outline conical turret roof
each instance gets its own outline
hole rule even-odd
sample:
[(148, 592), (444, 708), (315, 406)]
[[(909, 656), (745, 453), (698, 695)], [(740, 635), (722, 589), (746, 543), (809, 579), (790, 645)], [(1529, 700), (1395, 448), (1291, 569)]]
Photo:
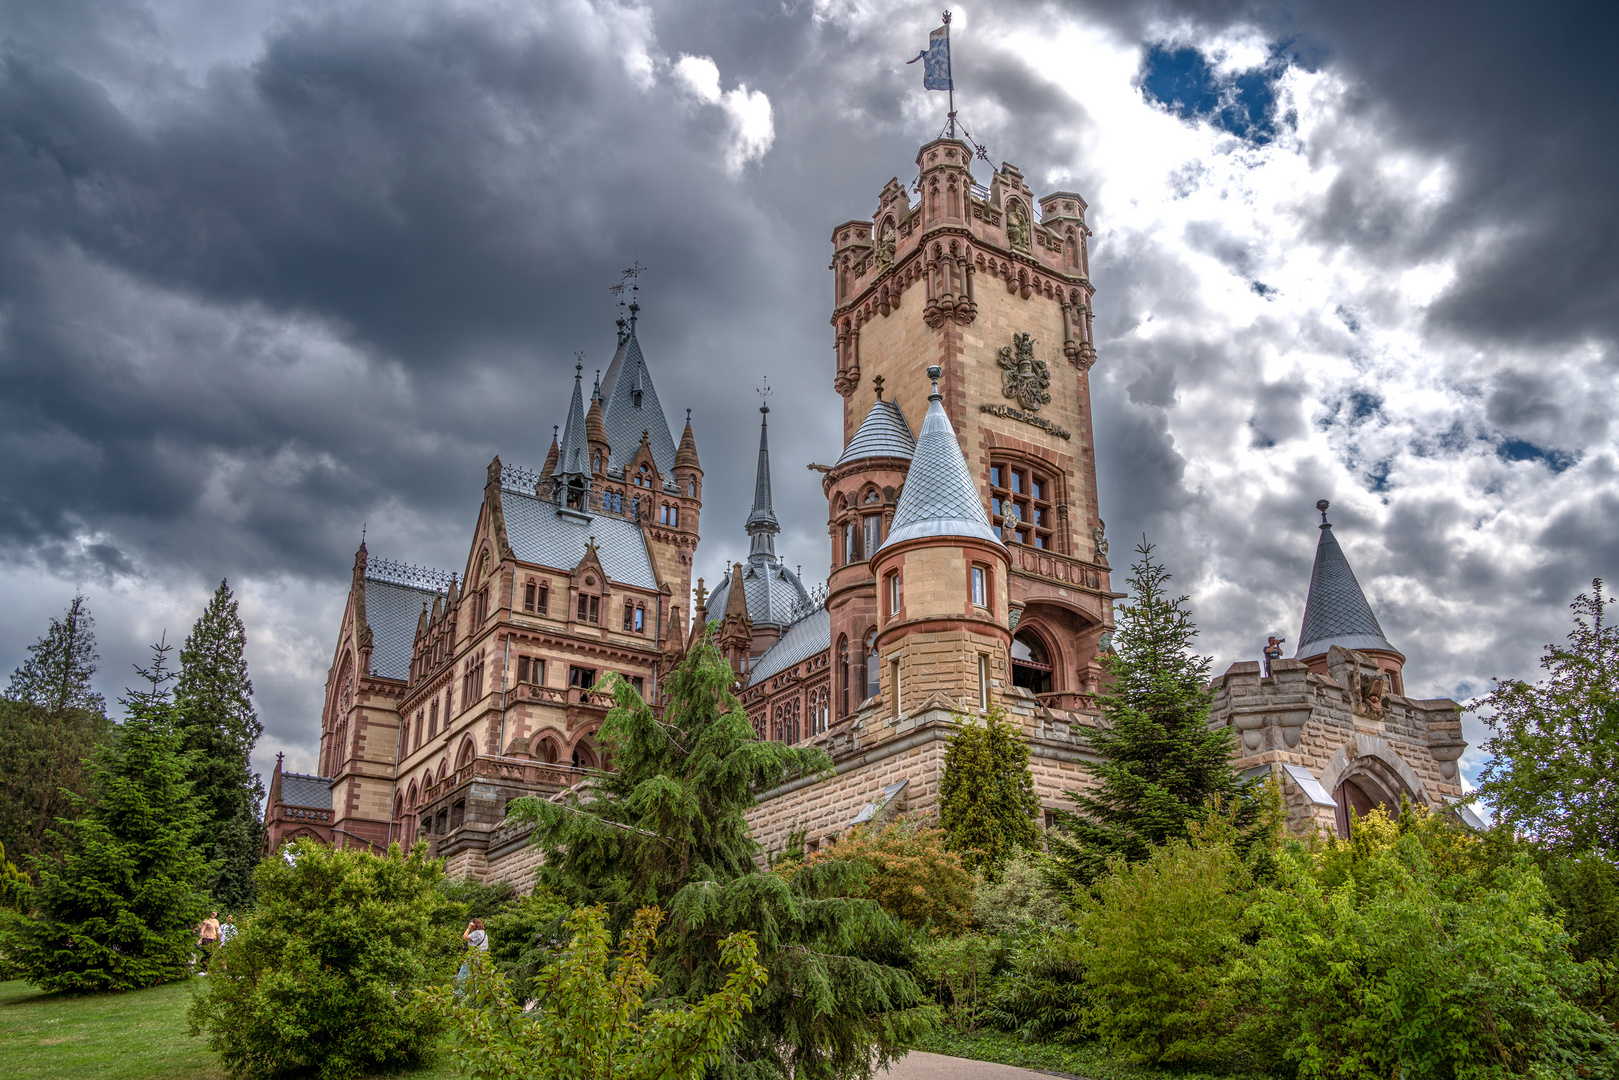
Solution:
[(561, 443), (561, 452), (557, 472), (561, 474), (581, 474), (588, 471), (588, 453), (586, 431), (586, 419), (582, 387), (582, 364), (576, 366), (576, 380)]
[(959, 537), (979, 539), (999, 544), (985, 513), (979, 492), (968, 468), (957, 436), (944, 410), (937, 386), (939, 368), (929, 368), (934, 387), (888, 536), (879, 550), (919, 537)]
[(898, 403), (878, 398), (837, 461), (834, 468), (859, 459), (881, 457), (908, 459), (912, 457), (916, 441)]
[(602, 413), (606, 439), (613, 450), (611, 457), (614, 464), (621, 467), (638, 449), (642, 431), (648, 432), (648, 443), (659, 472), (667, 477), (673, 470), (676, 447), (636, 334), (637, 306), (631, 305), (631, 315), (619, 346), (601, 381)]
[(1399, 653), (1387, 640), (1326, 518), (1327, 503), (1323, 499), (1317, 506), (1323, 517), (1296, 657), (1301, 660), (1325, 654), (1333, 645), (1355, 650), (1378, 650)]
[(688, 409), (687, 421), (674, 460), (675, 468), (682, 468), (701, 469)]
[(593, 397), (585, 421), (587, 441), (605, 443), (607, 442), (599, 398)]
[(560, 454), (556, 427), (554, 425), (553, 438), (542, 471), (543, 476), (551, 476), (556, 468)]

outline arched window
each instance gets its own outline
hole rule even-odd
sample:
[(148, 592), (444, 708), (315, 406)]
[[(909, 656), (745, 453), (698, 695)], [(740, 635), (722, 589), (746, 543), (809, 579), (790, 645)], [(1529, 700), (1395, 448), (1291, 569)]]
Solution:
[(458, 754), (456, 766), (459, 769), (471, 763), (476, 755), (474, 743), (469, 739), (463, 741)]
[(840, 637), (838, 647), (839, 680), (842, 695), (840, 715), (847, 716), (852, 710), (850, 701), (851, 695), (851, 668), (849, 643), (847, 637)]
[(869, 698), (877, 695), (880, 691), (880, 681), (881, 673), (877, 647), (877, 633), (874, 628), (866, 637), (865, 652), (865, 697)]
[(1013, 685), (1026, 688), (1037, 694), (1049, 693), (1053, 691), (1052, 679), (1053, 667), (1047, 650), (1040, 638), (1030, 631), (1022, 631), (1014, 637), (1011, 650)]

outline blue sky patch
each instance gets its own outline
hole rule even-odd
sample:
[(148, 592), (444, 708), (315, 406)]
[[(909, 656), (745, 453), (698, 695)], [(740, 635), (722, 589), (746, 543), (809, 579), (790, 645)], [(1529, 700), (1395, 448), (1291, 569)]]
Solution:
[(1543, 463), (1553, 473), (1561, 473), (1579, 461), (1577, 456), (1561, 450), (1544, 448), (1526, 440), (1518, 438), (1508, 438), (1497, 444), (1496, 453), (1500, 459), (1511, 462), (1522, 461), (1537, 461)]
[(1148, 99), (1162, 104), (1181, 119), (1204, 119), (1232, 134), (1260, 145), (1274, 138), (1276, 121), (1275, 80), (1281, 69), (1280, 57), (1267, 64), (1221, 79), (1200, 51), (1192, 47), (1170, 49), (1154, 44), (1144, 60), (1140, 86)]

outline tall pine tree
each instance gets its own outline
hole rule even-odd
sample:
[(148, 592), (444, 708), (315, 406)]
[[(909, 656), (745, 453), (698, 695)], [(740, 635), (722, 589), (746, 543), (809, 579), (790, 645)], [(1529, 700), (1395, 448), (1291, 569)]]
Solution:
[(264, 794), (261, 781), (251, 768), (251, 753), (263, 729), (254, 711), (245, 655), (245, 630), (227, 582), (223, 580), (180, 650), (181, 671), (175, 687), (175, 707), (186, 750), (193, 757), (192, 785), (205, 813), (204, 852), (218, 866), (209, 887), (217, 902), (226, 909), (243, 908), (252, 902), (254, 872), (262, 847), (260, 808)]
[[(1171, 574), (1152, 557), (1153, 545), (1142, 542), (1128, 582), (1132, 599), (1116, 607), (1116, 654), (1106, 659), (1111, 685), (1099, 701), (1104, 720), (1090, 740), (1095, 759), (1082, 764), (1096, 781), (1090, 789), (1069, 793), (1078, 813), (1064, 812), (1048, 841), (1057, 872), (1074, 883), (1088, 884), (1104, 872), (1108, 859), (1118, 856), (1132, 863), (1146, 859), (1152, 848), (1188, 834), (1188, 823), (1205, 817), (1211, 799), (1229, 806), (1242, 793), (1232, 767), (1229, 731), (1208, 728), (1211, 695), (1208, 689), (1210, 659), (1192, 652), (1196, 630), (1186, 596), (1171, 598), (1165, 588)], [(1248, 827), (1258, 813), (1249, 799), (1238, 813), (1240, 825)]]
[(29, 857), (52, 853), (49, 831), (57, 818), (69, 807), (69, 795), (85, 793), (89, 779), (82, 763), (111, 730), (102, 699), (91, 683), (98, 662), (93, 619), (83, 595), (75, 595), (61, 619), (52, 619), (45, 635), (28, 648), (28, 658), (13, 673), (0, 704), (0, 841), (16, 860), (26, 864)]
[(184, 977), (207, 901), (204, 890), (211, 868), (197, 846), (203, 816), (190, 788), (189, 769), (168, 688), (167, 646), (158, 645), (150, 668), (138, 670), (151, 689), (129, 692), (123, 702), (128, 712), (115, 740), (98, 748), (91, 760), (91, 797), (73, 799), (80, 815), (64, 823), (58, 841), (62, 858), (40, 864), (33, 914), (8, 916), (4, 937), (7, 956), (31, 982), (45, 990), (92, 991), (135, 989)]
[(865, 870), (835, 858), (785, 876), (762, 869), (745, 817), (757, 793), (793, 776), (826, 770), (831, 760), (821, 751), (759, 740), (732, 689), (736, 675), (706, 635), (666, 679), (667, 701), (659, 718), (624, 680), (614, 680), (615, 703), (600, 732), (617, 771), (599, 775), (588, 800), (519, 800), (508, 811), (535, 824), (534, 839), (546, 852), (538, 878), (577, 905), (604, 903), (616, 929), (627, 927), (638, 908), (655, 904), (672, 914), (653, 961), (666, 995), (694, 1002), (723, 988), (728, 975), (720, 944), (732, 932), (752, 931), (770, 977), (714, 1074), (727, 1077), (864, 1077), (910, 1048), (933, 1016), (912, 976), (896, 965), (904, 957), (899, 925), (871, 900), (852, 899)]

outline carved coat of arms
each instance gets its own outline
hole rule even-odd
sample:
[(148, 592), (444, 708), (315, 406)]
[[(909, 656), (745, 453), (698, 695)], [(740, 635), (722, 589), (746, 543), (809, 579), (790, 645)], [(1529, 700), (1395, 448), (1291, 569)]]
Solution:
[(1003, 372), (1003, 393), (1005, 397), (1016, 400), (1023, 409), (1034, 412), (1052, 400), (1047, 390), (1051, 382), (1047, 363), (1034, 357), (1032, 337), (1028, 332), (1013, 335), (1013, 345), (999, 348), (996, 359)]

